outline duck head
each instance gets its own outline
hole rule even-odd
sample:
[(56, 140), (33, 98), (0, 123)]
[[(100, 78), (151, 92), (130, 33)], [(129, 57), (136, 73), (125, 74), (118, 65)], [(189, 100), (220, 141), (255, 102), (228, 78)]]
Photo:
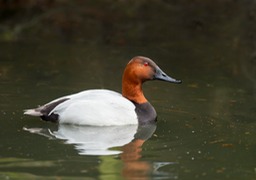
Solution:
[(165, 73), (158, 67), (154, 61), (146, 57), (141, 56), (137, 56), (137, 57), (132, 58), (125, 68), (122, 81), (122, 95), (130, 100), (140, 104), (143, 103), (147, 102), (147, 101), (142, 91), (142, 85), (145, 81), (154, 80), (159, 80), (168, 82), (173, 83), (181, 83), (181, 80), (177, 80), (169, 76)]

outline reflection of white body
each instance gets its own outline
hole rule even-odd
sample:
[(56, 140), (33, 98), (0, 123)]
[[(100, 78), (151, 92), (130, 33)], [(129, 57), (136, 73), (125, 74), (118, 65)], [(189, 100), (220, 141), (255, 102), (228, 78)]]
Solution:
[[(84, 155), (109, 155), (118, 154), (122, 152), (117, 150), (110, 150), (110, 148), (119, 147), (123, 146), (127, 144), (133, 140), (135, 135), (137, 131), (138, 125), (116, 126), (107, 126), (103, 127), (87, 126), (78, 126), (66, 125), (60, 124), (58, 130), (51, 132), (51, 136), (61, 139), (66, 140), (66, 144), (74, 144), (75, 148), (79, 151), (79, 154)], [(44, 135), (42, 129), (34, 128), (27, 129), (23, 129), (33, 133)]]
[(88, 155), (103, 155), (118, 154), (122, 151), (113, 150), (109, 150), (110, 148), (123, 146), (123, 145), (127, 144), (132, 141), (137, 130), (137, 125), (121, 126), (100, 127), (86, 126), (76, 126), (60, 125), (58, 131), (53, 131), (53, 135), (57, 138), (66, 140), (66, 143), (70, 144), (74, 144), (76, 149), (79, 151), (79, 154)]

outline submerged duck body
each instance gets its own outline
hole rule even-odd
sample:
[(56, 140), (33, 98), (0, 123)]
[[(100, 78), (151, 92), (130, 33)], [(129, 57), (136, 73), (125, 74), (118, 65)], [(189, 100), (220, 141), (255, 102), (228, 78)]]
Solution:
[(42, 120), (48, 121), (81, 125), (104, 126), (138, 124), (143, 124), (155, 121), (157, 116), (155, 109), (147, 100), (143, 94), (142, 87), (143, 82), (150, 80), (161, 80), (174, 83), (181, 83), (181, 81), (172, 78), (167, 75), (150, 59), (146, 57), (138, 56), (132, 59), (127, 65), (123, 73), (122, 86), (122, 94), (114, 91), (101, 89), (88, 90), (59, 98), (37, 108), (25, 110), (24, 114), (41, 117)]

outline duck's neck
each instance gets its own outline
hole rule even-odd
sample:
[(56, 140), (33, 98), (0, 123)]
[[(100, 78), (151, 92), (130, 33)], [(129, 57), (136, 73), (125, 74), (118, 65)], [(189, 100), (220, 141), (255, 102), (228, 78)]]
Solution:
[(126, 79), (124, 75), (122, 85), (122, 95), (128, 99), (138, 104), (146, 103), (147, 101), (147, 100), (144, 95), (142, 89), (142, 82), (138, 81), (132, 81), (127, 78)]

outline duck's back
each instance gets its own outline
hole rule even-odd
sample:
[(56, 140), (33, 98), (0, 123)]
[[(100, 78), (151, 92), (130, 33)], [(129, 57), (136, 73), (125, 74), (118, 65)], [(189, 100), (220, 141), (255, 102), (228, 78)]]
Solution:
[(105, 126), (115, 125), (138, 124), (138, 119), (135, 110), (135, 106), (132, 102), (125, 98), (120, 94), (116, 92), (108, 90), (87, 90), (79, 93), (59, 98), (41, 107), (40, 107), (38, 111), (45, 112), (47, 113), (40, 117), (44, 118), (43, 119), (51, 121), (51, 118), (55, 118), (59, 123), (67, 123), (80, 125)]
[(66, 123), (79, 124), (103, 126), (114, 125), (137, 124), (138, 122), (134, 104), (125, 98), (120, 94), (113, 91), (107, 90), (88, 90), (71, 96), (69, 100), (62, 103), (54, 108), (52, 112), (59, 114), (59, 123)]

